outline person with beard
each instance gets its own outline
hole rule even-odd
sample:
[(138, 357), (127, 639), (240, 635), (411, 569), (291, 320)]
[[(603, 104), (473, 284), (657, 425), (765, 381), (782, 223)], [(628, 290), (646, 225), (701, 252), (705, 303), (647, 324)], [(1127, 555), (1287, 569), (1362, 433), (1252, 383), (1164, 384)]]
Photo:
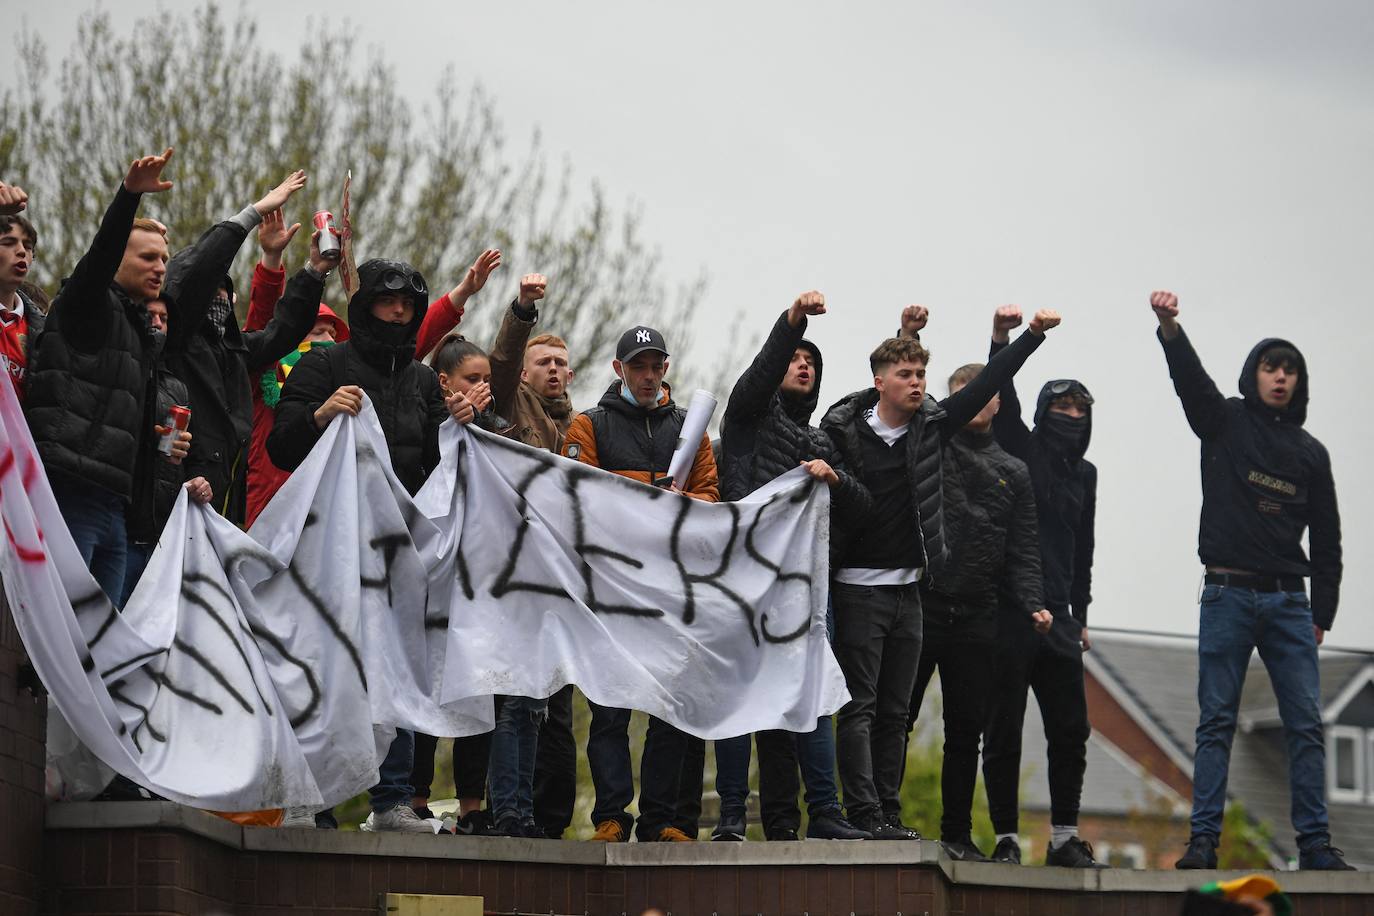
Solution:
[[(909, 714), (908, 734), (915, 725), (926, 689), (938, 668), (943, 706), (944, 749), (941, 776), (941, 847), (956, 860), (988, 861), (971, 839), (971, 814), (988, 693), (993, 683), (983, 667), (995, 648), (1000, 596), (1009, 613), (1030, 617), (1037, 632), (1048, 632), (1052, 618), (1041, 602), (1041, 576), (1034, 497), (1028, 467), (999, 447), (991, 431), (1001, 400), (997, 395), (949, 441), (942, 458), (943, 507), (950, 560), (942, 575), (922, 585), (923, 643)], [(948, 379), (950, 395), (963, 388), (986, 367), (977, 363), (960, 367)]]
[[(658, 330), (638, 325), (620, 336), (612, 365), (617, 377), (596, 406), (574, 418), (565, 435), (564, 456), (651, 486), (666, 475), (687, 413), (675, 404), (664, 378), (670, 365), (666, 343)], [(700, 795), (700, 775), (686, 733), (651, 715), (641, 758), (640, 814), (635, 833), (640, 842), (689, 842), (696, 839), (694, 832), (682, 829), (691, 816), (680, 800), (684, 777), (696, 780), (695, 796)], [(587, 754), (596, 794), (592, 818), (597, 842), (627, 842), (632, 820), (626, 809), (635, 796), (628, 736), (631, 711), (592, 704)], [(709, 435), (702, 435), (684, 488), (671, 490), (707, 502), (719, 501), (717, 472)]]
[[(168, 366), (187, 386), (196, 438), (187, 458), (187, 475), (205, 477), (216, 495), (216, 508), (231, 521), (243, 525), (246, 515), (247, 451), (251, 440), (253, 421), (253, 387), (264, 370), (294, 351), (314, 327), (326, 277), (333, 264), (320, 256), (313, 240), (311, 260), (297, 279), (312, 289), (301, 289), (302, 295), (281, 298), (271, 319), (259, 330), (240, 332), (234, 312), (234, 288), (225, 268), (217, 288), (201, 302), (183, 292), (184, 278), (205, 257), (208, 236), (173, 256), (167, 267), (167, 288), (179, 306), (178, 318), (194, 325), (174, 330), (168, 345)], [(233, 244), (230, 259), (250, 230), (307, 184), (306, 172), (299, 170), (292, 173), (259, 204), (242, 211), (242, 233), (228, 240)]]
[[(537, 448), (559, 454), (574, 413), (567, 387), (574, 376), (567, 344), (561, 337), (548, 333), (530, 337), (539, 318), (537, 303), (545, 297), (547, 277), (536, 273), (521, 277), (518, 295), (507, 310), (490, 353), (493, 394), (497, 411), (513, 424), (506, 435)], [(576, 747), (572, 729), (572, 685), (566, 685), (547, 699), (546, 717), (539, 732), (535, 762), (533, 792), (534, 817), (545, 837), (559, 839), (571, 823), (576, 799)]]
[[(460, 392), (444, 398), (435, 371), (414, 359), (417, 335), (428, 306), (428, 288), (423, 278), (410, 264), (374, 258), (358, 267), (358, 288), (348, 304), (350, 340), (327, 349), (313, 350), (300, 358), (284, 386), (267, 448), (274, 465), (291, 472), (305, 459), (333, 418), (341, 414), (357, 416), (365, 393), (375, 409), (387, 441), (393, 473), (410, 494), (415, 494), (439, 461), (438, 428), (448, 416), (463, 424), (474, 419), (473, 407)], [(380, 768), (378, 784), (369, 791), (372, 811), (362, 830), (432, 833), (411, 807), (414, 733), (400, 728)]]
[[(1047, 741), (1048, 779), (1051, 798), (1051, 836), (1045, 864), (1081, 868), (1105, 867), (1095, 861), (1091, 846), (1076, 835), (1089, 732), (1082, 653), (1091, 647), (1087, 626), (1093, 556), (1097, 470), (1084, 456), (1090, 439), (1092, 397), (1082, 383), (1072, 379), (1047, 382), (1040, 392), (1034, 416), (1035, 429), (1026, 428), (1014, 384), (1008, 381), (1000, 391), (1001, 406), (991, 426), (999, 446), (1028, 465), (1036, 507), (1044, 607), (1052, 613), (1053, 625), (1047, 634), (1038, 632), (1030, 616), (1012, 607), (999, 615), (995, 665), (1000, 674), (992, 687), (984, 742), (983, 769), (991, 820), (998, 839), (991, 861), (1020, 864), (1020, 849), (1017, 839), (1022, 732), (1028, 688), (1034, 691), (1041, 709)], [(1020, 308), (1006, 305), (994, 313), (992, 358), (1008, 346), (1008, 332), (1023, 322)]]
[[(920, 834), (901, 822), (900, 788), (904, 765), (909, 708), (921, 653), (922, 612), (918, 582), (939, 577), (949, 558), (942, 508), (942, 455), (950, 439), (977, 415), (1061, 321), (1056, 311), (1040, 310), (1025, 334), (960, 390), (939, 402), (925, 392), (928, 353), (918, 340), (906, 336), (884, 340), (869, 356), (874, 386), (847, 396), (828, 409), (821, 423), (850, 470), (873, 496), (873, 510), (852, 523), (833, 525), (832, 597), (835, 623), (835, 652), (851, 697), (838, 714), (837, 759), (849, 822), (880, 840), (915, 840)], [(921, 307), (910, 306), (902, 313), (903, 327), (920, 321)]]
[[(1207, 572), (1200, 600), (1198, 703), (1190, 841), (1177, 869), (1216, 868), (1231, 749), (1242, 690), (1251, 657), (1257, 649), (1270, 677), (1286, 738), (1292, 817), (1302, 870), (1351, 870), (1340, 850), (1332, 847), (1325, 794), (1326, 766), (1317, 650), (1336, 615), (1343, 566), (1339, 515), (1329, 453), (1304, 427), (1309, 400), (1309, 375), (1305, 358), (1290, 341), (1274, 338), (1262, 340), (1249, 353), (1239, 379), (1240, 398), (1225, 398), (1207, 373), (1178, 321), (1179, 298), (1169, 291), (1155, 291), (1150, 300), (1173, 383), (1190, 427), (1201, 441), (1202, 504), (1198, 552)], [(1305, 529), (1309, 539), (1310, 560), (1301, 545)], [(1311, 600), (1303, 585), (1311, 577)]]
[[(823, 364), (820, 349), (804, 337), (810, 316), (826, 315), (825, 297), (818, 291), (803, 292), (776, 321), (761, 350), (731, 390), (721, 427), (722, 497), (735, 502), (798, 465), (831, 487), (831, 513), (862, 517), (872, 506), (871, 494), (844, 467), (841, 457), (827, 436), (809, 423), (818, 403)], [(831, 717), (825, 715), (810, 732), (765, 731), (753, 736), (758, 747), (760, 804), (765, 837), (774, 840), (796, 840), (801, 821), (797, 806), (799, 763), (808, 807), (808, 839), (868, 839), (871, 835), (852, 826), (842, 815), (836, 782), (834, 733)], [(741, 841), (745, 837), (751, 740), (748, 734), (715, 742), (717, 792), (720, 797), (720, 820), (711, 837), (716, 841)]]

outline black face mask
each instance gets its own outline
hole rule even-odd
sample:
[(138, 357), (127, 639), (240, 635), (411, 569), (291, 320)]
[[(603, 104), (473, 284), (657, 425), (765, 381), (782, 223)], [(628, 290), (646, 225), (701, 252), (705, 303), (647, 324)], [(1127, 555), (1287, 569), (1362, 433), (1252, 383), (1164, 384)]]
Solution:
[(1050, 444), (1065, 452), (1077, 452), (1082, 450), (1089, 426), (1088, 416), (1075, 417), (1055, 411), (1048, 411), (1040, 423), (1039, 428)]
[(150, 332), (152, 337), (152, 351), (155, 358), (160, 357), (162, 354), (166, 344), (166, 336), (165, 332), (153, 328)]

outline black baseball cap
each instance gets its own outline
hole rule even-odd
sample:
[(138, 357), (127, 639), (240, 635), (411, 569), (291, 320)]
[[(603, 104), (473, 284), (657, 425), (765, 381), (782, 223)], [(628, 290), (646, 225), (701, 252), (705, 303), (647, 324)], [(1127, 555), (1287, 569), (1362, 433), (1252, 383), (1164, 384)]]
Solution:
[(616, 359), (622, 362), (627, 361), (642, 352), (652, 350), (661, 352), (665, 357), (669, 355), (663, 336), (656, 330), (648, 327), (638, 326), (625, 332), (621, 337), (617, 345), (616, 354)]

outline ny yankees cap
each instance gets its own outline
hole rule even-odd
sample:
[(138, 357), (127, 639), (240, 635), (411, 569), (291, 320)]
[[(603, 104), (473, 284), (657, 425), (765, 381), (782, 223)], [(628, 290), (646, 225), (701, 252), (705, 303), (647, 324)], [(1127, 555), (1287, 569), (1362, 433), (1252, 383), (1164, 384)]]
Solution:
[(645, 351), (654, 350), (661, 352), (665, 357), (669, 355), (663, 336), (655, 329), (641, 326), (637, 326), (625, 332), (619, 340), (616, 351), (616, 358), (622, 362), (629, 360), (638, 354)]

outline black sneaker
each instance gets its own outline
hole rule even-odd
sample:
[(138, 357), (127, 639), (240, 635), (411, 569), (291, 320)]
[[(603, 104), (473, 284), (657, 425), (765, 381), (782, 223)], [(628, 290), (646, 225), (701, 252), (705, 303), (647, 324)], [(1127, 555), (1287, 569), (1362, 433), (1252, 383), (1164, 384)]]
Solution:
[(477, 810), (461, 816), (455, 825), (455, 835), (479, 836), (490, 835), (493, 829), (493, 824), (490, 812), (486, 810)]
[(1175, 864), (1175, 868), (1179, 870), (1216, 869), (1218, 862), (1216, 850), (1218, 845), (1216, 838), (1203, 834), (1190, 837), (1186, 852)]
[(947, 855), (952, 859), (959, 861), (986, 862), (990, 861), (973, 842), (967, 835), (958, 839), (941, 842), (941, 846)]
[(545, 832), (531, 816), (522, 820), (519, 825), (520, 836), (526, 838), (535, 838), (542, 839), (546, 838)]
[(799, 837), (796, 829), (790, 828), (774, 828), (765, 832), (767, 841), (798, 841)]
[(1352, 870), (1357, 870), (1343, 859), (1344, 853), (1339, 849), (1332, 846), (1328, 843), (1306, 850), (1299, 850), (1299, 869), (1304, 870), (1327, 870), (1331, 871)]
[(839, 807), (822, 810), (809, 818), (806, 834), (808, 839), (831, 840), (863, 840), (872, 838), (871, 833), (857, 828), (844, 818)]
[(918, 832), (907, 827), (894, 819), (895, 823), (879, 815), (874, 815), (869, 817), (857, 816), (852, 818), (851, 823), (859, 829), (869, 833), (872, 840), (919, 840), (920, 836)]
[(416, 815), (423, 820), (428, 820), (435, 819), (435, 816), (432, 811), (428, 806), (423, 806), (413, 809)]
[(524, 837), (521, 824), (520, 819), (512, 814), (499, 819), (494, 828), (490, 830), (489, 835), (505, 837)]
[(991, 862), (1004, 864), (1021, 865), (1021, 852), (1018, 842), (1012, 837), (1005, 837), (998, 842), (990, 858)]
[(1099, 863), (1094, 859), (1091, 845), (1075, 835), (1058, 847), (1049, 849), (1047, 853), (1045, 864), (1049, 866), (1076, 868), (1109, 868), (1105, 864)]
[(735, 814), (723, 813), (719, 822), (712, 832), (710, 841), (717, 842), (741, 842), (745, 840), (746, 826), (746, 818), (744, 813)]

